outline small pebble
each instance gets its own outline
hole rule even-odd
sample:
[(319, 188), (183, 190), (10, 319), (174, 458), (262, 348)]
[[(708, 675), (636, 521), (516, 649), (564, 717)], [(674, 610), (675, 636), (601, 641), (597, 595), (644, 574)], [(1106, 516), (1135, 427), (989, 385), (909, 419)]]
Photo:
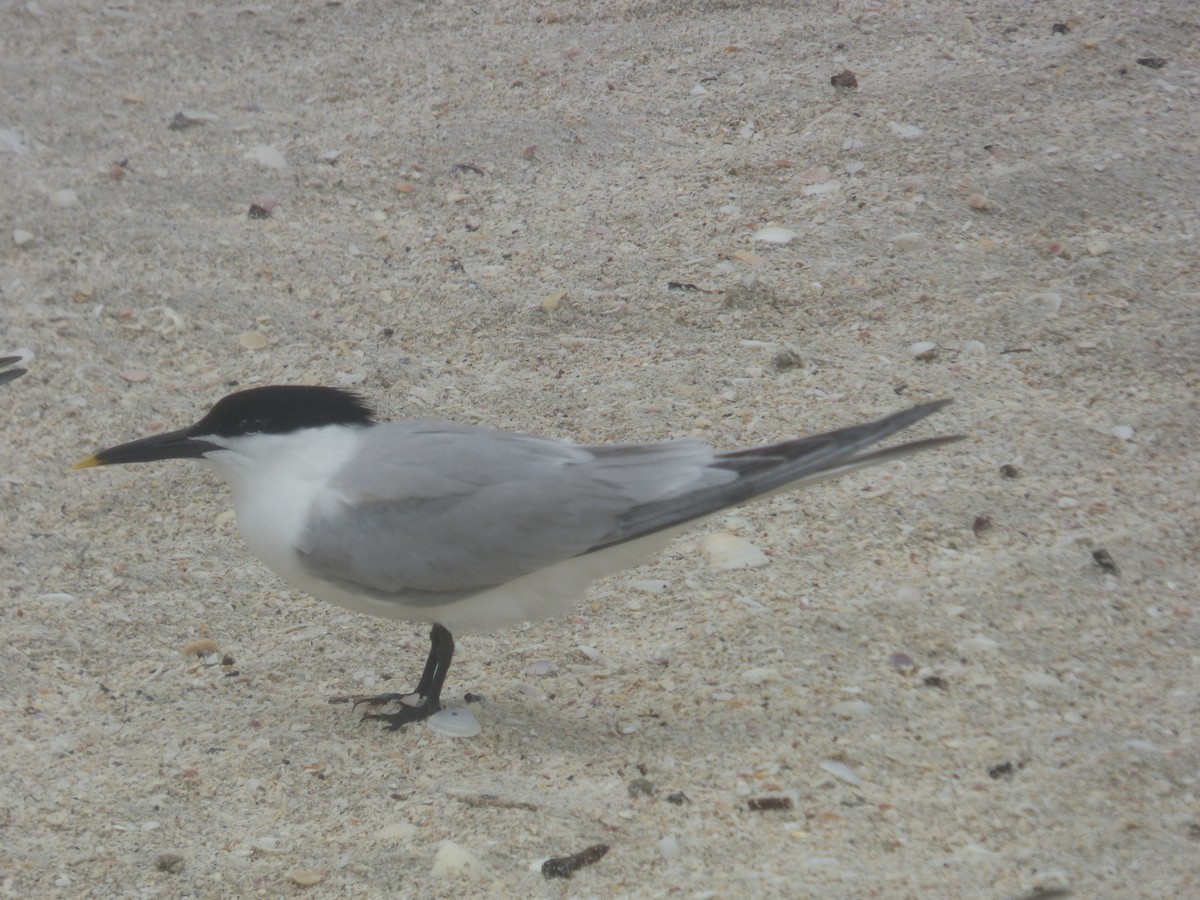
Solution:
[(1120, 570), (1111, 553), (1107, 549), (1101, 548), (1093, 552), (1092, 556), (1095, 563), (1105, 572), (1114, 576), (1120, 575)]
[(666, 591), (669, 585), (668, 581), (655, 579), (636, 579), (629, 582), (628, 587), (632, 590), (638, 591), (649, 594), (657, 594)]
[(678, 857), (682, 852), (682, 847), (678, 839), (672, 835), (668, 835), (661, 839), (657, 844), (657, 848), (659, 852), (664, 858), (671, 859)]
[(872, 712), (873, 708), (871, 704), (860, 700), (853, 700), (837, 703), (831, 709), (832, 712), (839, 717), (848, 719), (864, 717)]
[(239, 335), (238, 342), (244, 349), (255, 351), (260, 350), (266, 347), (268, 342), (266, 337), (261, 333), (254, 331), (248, 331)]
[(969, 340), (964, 342), (961, 348), (960, 357), (964, 359), (984, 359), (987, 355), (987, 351), (986, 347), (982, 342), (975, 340)]
[(412, 840), (418, 833), (418, 827), (408, 822), (398, 822), (383, 827), (375, 833), (375, 839), (380, 841), (399, 842), (406, 842)]
[(328, 633), (328, 629), (326, 626), (317, 624), (304, 624), (295, 626), (286, 630), (291, 641), (296, 642), (304, 640), (310, 640), (322, 637)]
[(556, 663), (549, 661), (538, 661), (531, 664), (524, 670), (524, 674), (530, 676), (543, 676), (556, 674), (560, 671)]
[(923, 341), (912, 344), (907, 348), (907, 352), (914, 358), (921, 361), (929, 361), (935, 357), (939, 346), (936, 342), (927, 341)]
[(21, 155), (28, 155), (29, 149), (22, 135), (11, 129), (4, 127), (0, 127), (0, 151), (6, 151)]
[(1112, 244), (1106, 239), (1097, 239), (1087, 243), (1086, 248), (1089, 254), (1094, 257), (1099, 257), (1112, 251)]
[(801, 192), (804, 196), (819, 196), (833, 193), (841, 190), (841, 183), (837, 181), (828, 181), (824, 182), (806, 185), (802, 187)]
[(211, 639), (199, 639), (186, 644), (181, 648), (181, 652), (184, 657), (191, 657), (193, 656), (202, 657), (220, 652), (218, 643)]
[(991, 208), (991, 201), (984, 194), (976, 192), (968, 196), (968, 203), (971, 208), (978, 210), (985, 210)]
[(183, 856), (177, 853), (162, 853), (157, 856), (155, 860), (155, 868), (161, 871), (171, 874), (177, 874), (184, 870), (185, 860)]
[(273, 211), (277, 204), (276, 199), (270, 195), (264, 195), (250, 204), (248, 214), (249, 218), (254, 219), (265, 219), (271, 217)]
[(62, 189), (52, 193), (49, 198), (51, 205), (62, 208), (73, 206), (78, 202), (78, 197), (75, 191), (68, 189)]
[(14, 245), (18, 247), (24, 247), (32, 243), (34, 236), (31, 232), (21, 229), (14, 229), (12, 236)]
[(1057, 315), (1062, 306), (1063, 300), (1061, 294), (1051, 291), (1044, 291), (1030, 295), (1028, 299), (1028, 304), (1036, 310), (1050, 316)]
[(481, 862), (471, 851), (451, 840), (443, 840), (438, 847), (432, 869), (432, 874), (437, 877), (448, 878), (464, 875), (473, 878), (483, 877), (486, 872)]
[(1062, 681), (1057, 677), (1048, 673), (1042, 672), (1029, 672), (1022, 675), (1022, 680), (1028, 687), (1041, 689), (1056, 688), (1062, 687)]
[(1026, 896), (1035, 897), (1065, 897), (1073, 894), (1073, 890), (1069, 875), (1065, 870), (1050, 870), (1039, 873), (1037, 879), (1028, 891), (1024, 892)]
[(627, 788), (628, 793), (631, 798), (644, 797), (650, 797), (654, 796), (656, 792), (656, 788), (653, 782), (645, 778), (638, 778), (630, 782)]
[(778, 678), (778, 673), (775, 669), (766, 667), (748, 669), (742, 673), (742, 679), (750, 684), (759, 685)]
[(579, 869), (597, 862), (605, 856), (609, 849), (607, 844), (597, 844), (577, 853), (568, 856), (551, 858), (542, 863), (540, 870), (545, 878), (568, 878)]
[(252, 842), (251, 846), (253, 850), (261, 854), (268, 855), (280, 855), (288, 851), (281, 847), (279, 839), (270, 835), (257, 838)]
[(198, 126), (217, 121), (217, 116), (213, 114), (196, 111), (189, 111), (185, 110), (177, 113), (173, 116), (171, 121), (168, 125), (169, 130), (182, 130), (194, 126)]
[(988, 651), (998, 649), (1001, 645), (996, 641), (980, 636), (962, 640), (958, 645), (958, 649), (963, 652), (977, 651)]
[(853, 89), (858, 87), (858, 82), (855, 74), (852, 70), (844, 69), (839, 73), (831, 76), (830, 81), (832, 87), (843, 89)]
[(318, 884), (326, 877), (326, 873), (315, 870), (307, 869), (295, 869), (288, 873), (288, 878), (295, 884), (299, 886), (312, 886)]
[(892, 243), (897, 252), (911, 252), (925, 247), (927, 243), (925, 236), (919, 232), (909, 232), (896, 235), (892, 239)]
[(897, 137), (903, 140), (912, 140), (917, 139), (923, 136), (923, 130), (919, 127), (914, 125), (892, 121), (888, 123), (890, 131)]
[(784, 811), (793, 809), (794, 805), (792, 798), (785, 796), (772, 796), (770, 797), (764, 797), (752, 798), (747, 801), (747, 808), (752, 811), (771, 811), (780, 810)]
[(988, 768), (988, 774), (993, 780), (1010, 779), (1015, 775), (1016, 768), (1012, 762), (1007, 761)]
[(1121, 426), (1114, 426), (1111, 430), (1112, 435), (1122, 441), (1130, 441), (1134, 437), (1135, 431), (1133, 427), (1120, 425)]
[(772, 361), (774, 368), (778, 371), (784, 371), (801, 366), (803, 363), (801, 356), (795, 351), (788, 348), (784, 348), (776, 353)]
[(1153, 753), (1161, 753), (1160, 747), (1147, 740), (1134, 738), (1126, 741), (1126, 745), (1132, 749), (1144, 752)]
[(449, 737), (458, 738), (467, 738), (477, 736), (481, 731), (481, 726), (472, 712), (465, 708), (442, 709), (426, 720), (429, 728), (436, 733)]

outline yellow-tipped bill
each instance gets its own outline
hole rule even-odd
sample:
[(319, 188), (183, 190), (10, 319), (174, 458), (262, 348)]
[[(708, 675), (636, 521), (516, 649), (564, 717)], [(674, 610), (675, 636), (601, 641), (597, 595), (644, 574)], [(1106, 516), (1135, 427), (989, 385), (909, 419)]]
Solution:
[(206, 453), (221, 448), (210, 441), (193, 437), (189, 428), (155, 435), (102, 450), (74, 465), (74, 470), (118, 464), (129, 464), (181, 458), (188, 459), (202, 458)]

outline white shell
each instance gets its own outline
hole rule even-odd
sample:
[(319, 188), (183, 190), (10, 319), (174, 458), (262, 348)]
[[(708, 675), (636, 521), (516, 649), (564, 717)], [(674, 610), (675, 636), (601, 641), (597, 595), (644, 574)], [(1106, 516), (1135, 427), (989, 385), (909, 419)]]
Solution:
[(452, 709), (443, 709), (436, 713), (427, 720), (428, 727), (434, 732), (445, 736), (459, 738), (473, 737), (481, 733), (481, 726), (471, 711), (465, 708), (454, 708)]
[(908, 353), (915, 358), (926, 360), (932, 358), (939, 346), (936, 342), (928, 341), (923, 341), (912, 344), (908, 348)]
[(729, 533), (717, 532), (705, 536), (701, 542), (701, 549), (711, 567), (721, 570), (730, 570), (761, 567), (768, 564), (770, 560), (759, 548), (744, 538)]
[(1052, 316), (1058, 314), (1063, 304), (1063, 298), (1061, 294), (1053, 291), (1043, 291), (1029, 295), (1028, 304), (1033, 310)]
[(785, 245), (791, 242), (796, 236), (795, 232), (785, 228), (774, 226), (759, 229), (753, 236), (753, 240), (772, 244)]
[(858, 785), (862, 784), (862, 780), (855, 770), (842, 762), (828, 760), (820, 762), (819, 767), (835, 777), (854, 785)]
[(251, 148), (243, 157), (268, 168), (280, 171), (287, 169), (288, 164), (283, 154), (271, 145), (259, 144)]
[(924, 248), (927, 243), (925, 236), (920, 232), (913, 231), (895, 235), (892, 239), (892, 243), (896, 251), (902, 253), (915, 251)]

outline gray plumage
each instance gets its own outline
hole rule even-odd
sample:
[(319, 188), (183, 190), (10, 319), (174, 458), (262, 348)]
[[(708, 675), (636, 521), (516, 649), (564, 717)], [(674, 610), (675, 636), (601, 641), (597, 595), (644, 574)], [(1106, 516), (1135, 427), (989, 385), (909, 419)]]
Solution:
[(650, 444), (586, 447), (480, 427), (417, 421), (375, 425), (364, 432), (354, 463), (337, 473), (316, 503), (298, 543), (302, 566), (310, 577), (383, 600), (390, 595), (406, 605), (425, 606), (450, 603), (562, 562), (680, 526), (757, 497), (890, 460), (957, 438), (935, 438), (864, 454), (861, 450), (943, 407), (948, 401), (937, 401), (846, 429), (752, 449), (720, 453), (694, 438)]

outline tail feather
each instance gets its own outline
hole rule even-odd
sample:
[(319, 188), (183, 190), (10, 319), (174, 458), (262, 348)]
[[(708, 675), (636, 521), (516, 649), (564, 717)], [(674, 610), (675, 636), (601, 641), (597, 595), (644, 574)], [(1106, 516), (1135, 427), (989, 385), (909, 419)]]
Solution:
[(962, 435), (927, 438), (869, 452), (865, 449), (948, 405), (953, 400), (945, 399), (916, 406), (866, 423), (812, 436), (719, 454), (712, 466), (736, 472), (738, 477), (731, 482), (709, 486), (638, 506), (622, 517), (613, 533), (590, 552), (702, 518), (726, 508), (782, 491), (795, 489), (853, 471), (893, 461), (923, 450), (945, 445), (962, 439)]

